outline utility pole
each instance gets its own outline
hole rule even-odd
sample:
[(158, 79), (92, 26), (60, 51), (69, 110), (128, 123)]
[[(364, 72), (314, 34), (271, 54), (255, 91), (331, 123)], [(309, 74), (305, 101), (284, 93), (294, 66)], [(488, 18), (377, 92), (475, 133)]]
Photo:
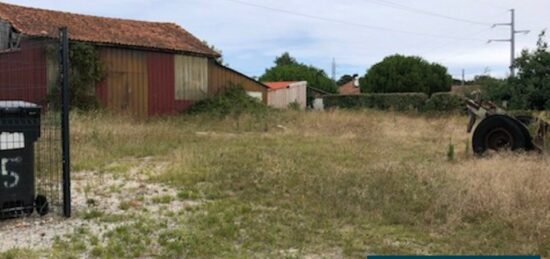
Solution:
[(515, 59), (515, 46), (516, 34), (527, 34), (531, 31), (527, 30), (516, 30), (515, 17), (515, 9), (510, 9), (511, 15), (511, 22), (509, 23), (501, 23), (493, 24), (492, 28), (494, 28), (498, 26), (510, 26), (511, 35), (509, 39), (492, 39), (488, 41), (488, 43), (497, 42), (510, 42), (511, 48), (511, 55), (510, 72), (510, 76), (513, 77), (515, 76), (515, 71), (514, 67)]
[(332, 63), (332, 78), (333, 82), (336, 82), (336, 62), (335, 58), (333, 58)]
[(461, 85), (464, 86), (465, 86), (465, 69), (462, 69), (462, 80)]

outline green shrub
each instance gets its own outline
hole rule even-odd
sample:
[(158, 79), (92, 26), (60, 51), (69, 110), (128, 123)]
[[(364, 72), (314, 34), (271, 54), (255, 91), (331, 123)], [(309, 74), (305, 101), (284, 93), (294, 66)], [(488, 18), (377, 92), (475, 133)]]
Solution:
[(323, 101), (325, 108), (342, 108), (346, 109), (363, 108), (365, 107), (363, 100), (365, 98), (361, 95), (327, 95), (323, 97)]
[(421, 109), (428, 98), (427, 94), (421, 93), (389, 93), (387, 94), (374, 94), (352, 95), (346, 95), (342, 96), (338, 95), (330, 95), (324, 97), (324, 103), (326, 108), (332, 108), (336, 107), (348, 109), (359, 108), (368, 108), (386, 110), (409, 111)]
[[(71, 42), (69, 48), (69, 61), (70, 65), (69, 72), (69, 80), (70, 84), (69, 91), (69, 100), (71, 107), (83, 110), (90, 110), (97, 109), (100, 105), (95, 91), (97, 85), (106, 77), (104, 68), (99, 56), (98, 49), (94, 46), (86, 43), (76, 42)], [(59, 77), (53, 84), (49, 86), (48, 99), (49, 103), (55, 107), (59, 105), (60, 95), (60, 87)], [(51, 60), (57, 60), (58, 48), (51, 44), (47, 49), (47, 54)]]
[(296, 111), (300, 111), (301, 110), (301, 106), (300, 103), (299, 103), (297, 101), (289, 103), (288, 108), (288, 109)]
[(368, 107), (373, 108), (385, 110), (410, 111), (413, 110), (420, 110), (428, 98), (427, 94), (421, 93), (389, 93), (387, 94), (372, 94), (366, 95), (366, 102)]
[(436, 92), (451, 91), (452, 78), (448, 73), (447, 68), (435, 63), (431, 63), (422, 58), (413, 56), (393, 55), (385, 58), (380, 62), (370, 67), (361, 82), (361, 90), (366, 93), (389, 93), (412, 92), (422, 92), (428, 94), (432, 94)]
[(459, 111), (464, 108), (464, 104), (463, 98), (459, 96), (452, 93), (443, 92), (441, 93), (436, 93), (432, 95), (430, 99), (428, 99), (424, 107), (424, 111)]
[(242, 86), (238, 85), (232, 85), (218, 95), (195, 103), (187, 112), (192, 114), (207, 113), (217, 116), (224, 117), (232, 115), (238, 116), (245, 113), (256, 114), (266, 112), (269, 108), (255, 98), (248, 95)]

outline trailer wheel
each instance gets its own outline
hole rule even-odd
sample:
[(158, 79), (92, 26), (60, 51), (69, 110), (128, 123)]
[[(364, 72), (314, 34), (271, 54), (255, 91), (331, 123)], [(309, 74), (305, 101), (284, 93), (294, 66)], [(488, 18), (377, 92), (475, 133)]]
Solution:
[(527, 126), (531, 125), (535, 120), (536, 119), (532, 116), (528, 115), (520, 115), (515, 118), (520, 122)]
[(36, 208), (37, 213), (41, 216), (45, 216), (49, 211), (49, 203), (46, 197), (42, 195), (37, 195), (35, 202)]
[(477, 127), (473, 135), (472, 143), (474, 152), (479, 155), (483, 154), (488, 150), (500, 151), (505, 150), (509, 150), (528, 149), (528, 136), (526, 136), (518, 124), (510, 117), (502, 115), (492, 115), (483, 120)]

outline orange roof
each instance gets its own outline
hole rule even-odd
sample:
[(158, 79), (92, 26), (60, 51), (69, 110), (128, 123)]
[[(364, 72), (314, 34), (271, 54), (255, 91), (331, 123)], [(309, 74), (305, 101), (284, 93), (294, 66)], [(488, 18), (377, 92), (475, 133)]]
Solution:
[(69, 36), (71, 40), (104, 44), (141, 47), (186, 52), (212, 56), (220, 56), (191, 34), (179, 26), (173, 23), (150, 22), (92, 16), (18, 6), (4, 3), (0, 3), (0, 19), (8, 22), (18, 31), (25, 35), (39, 37), (58, 38), (58, 28), (67, 26), (69, 31)]
[(281, 82), (263, 82), (269, 89), (274, 90), (286, 88), (290, 86), (290, 84), (292, 84), (296, 82), (294, 81), (288, 81), (284, 82), (285, 81)]

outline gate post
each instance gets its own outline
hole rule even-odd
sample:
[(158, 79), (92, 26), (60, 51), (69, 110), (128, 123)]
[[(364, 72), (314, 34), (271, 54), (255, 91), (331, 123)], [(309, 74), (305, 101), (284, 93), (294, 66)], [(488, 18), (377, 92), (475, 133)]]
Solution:
[(59, 29), (61, 69), (61, 111), (61, 122), (62, 146), (63, 178), (63, 213), (65, 217), (71, 217), (71, 197), (70, 164), (70, 142), (69, 119), (69, 51), (69, 43), (67, 26)]

